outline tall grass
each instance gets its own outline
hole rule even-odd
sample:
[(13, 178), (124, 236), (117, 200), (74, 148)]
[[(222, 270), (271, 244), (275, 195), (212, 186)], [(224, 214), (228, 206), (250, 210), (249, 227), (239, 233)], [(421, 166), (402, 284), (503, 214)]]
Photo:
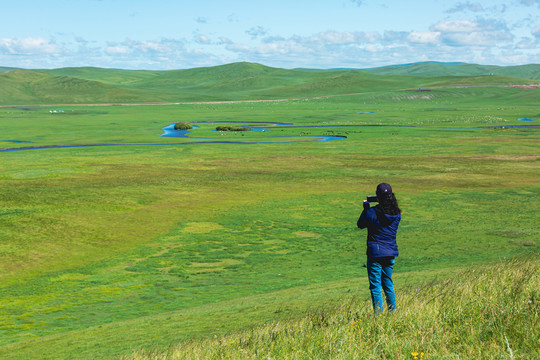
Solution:
[(185, 342), (171, 346), (167, 352), (137, 351), (122, 360), (159, 359), (536, 359), (540, 358), (539, 315), (540, 283), (540, 262), (537, 257), (527, 256), (490, 265), (468, 267), (461, 275), (448, 279), (430, 282), (418, 287), (411, 288), (398, 294), (398, 311), (377, 316), (373, 314), (369, 300), (362, 300), (354, 297), (345, 299), (340, 303), (314, 312), (299, 320), (278, 322), (232, 334)]

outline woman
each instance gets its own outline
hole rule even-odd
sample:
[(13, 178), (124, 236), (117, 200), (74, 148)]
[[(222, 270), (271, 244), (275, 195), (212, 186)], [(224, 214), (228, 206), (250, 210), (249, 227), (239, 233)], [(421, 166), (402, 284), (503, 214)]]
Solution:
[(391, 311), (395, 311), (396, 307), (395, 296), (392, 277), (394, 258), (398, 256), (398, 249), (396, 239), (397, 230), (401, 219), (401, 211), (399, 207), (395, 196), (390, 185), (386, 183), (382, 183), (377, 186), (376, 193), (379, 204), (372, 208), (367, 200), (364, 200), (364, 209), (357, 223), (358, 228), (363, 229), (367, 227), (368, 231), (367, 238), (367, 263), (368, 275), (373, 306), (376, 313), (383, 312), (383, 300), (381, 290), (381, 286), (385, 294), (387, 307)]

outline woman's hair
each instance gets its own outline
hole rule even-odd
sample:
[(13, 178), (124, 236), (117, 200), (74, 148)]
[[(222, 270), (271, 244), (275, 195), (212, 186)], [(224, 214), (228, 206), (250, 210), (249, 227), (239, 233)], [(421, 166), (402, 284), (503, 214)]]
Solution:
[(401, 209), (399, 208), (397, 200), (393, 192), (388, 194), (378, 194), (379, 208), (380, 209), (381, 209), (383, 213), (390, 215), (396, 215), (401, 213)]

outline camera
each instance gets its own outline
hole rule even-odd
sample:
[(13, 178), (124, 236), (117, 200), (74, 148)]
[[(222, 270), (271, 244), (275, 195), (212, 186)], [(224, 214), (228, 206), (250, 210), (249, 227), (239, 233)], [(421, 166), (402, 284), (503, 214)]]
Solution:
[(378, 200), (377, 196), (367, 196), (367, 202), (378, 202)]

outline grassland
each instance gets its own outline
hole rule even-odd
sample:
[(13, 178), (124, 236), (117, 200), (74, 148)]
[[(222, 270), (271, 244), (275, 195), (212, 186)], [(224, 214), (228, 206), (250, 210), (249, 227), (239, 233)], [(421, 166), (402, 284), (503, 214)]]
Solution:
[[(435, 86), (464, 85), (478, 85), (507, 86), (513, 84), (529, 84), (538, 82), (540, 65), (523, 66), (492, 76), (488, 76), (487, 70), (471, 72), (465, 76), (450, 76), (453, 66), (433, 69), (422, 67), (423, 71), (412, 71), (413, 75), (421, 74), (422, 76), (412, 76), (401, 68), (402, 74), (375, 75), (365, 71), (347, 70), (318, 71), (278, 69), (252, 63), (234, 63), (215, 67), (165, 71), (135, 71), (93, 68), (69, 68), (46, 70), (32, 70), (18, 69), (11, 71), (0, 72), (0, 105), (55, 104), (94, 104), (186, 102), (275, 99), (351, 94), (392, 90)], [(437, 70), (440, 76), (425, 76), (434, 74)]]
[[(404, 212), (399, 237), (400, 252), (395, 279), (404, 306), (418, 312), (409, 295), (426, 280), (444, 279), (459, 273), (463, 267), (490, 263), (524, 254), (538, 255), (539, 128), (513, 128), (521, 117), (539, 118), (539, 90), (477, 86), (482, 79), (463, 78), (459, 81), (476, 87), (411, 90), (425, 80), (386, 79), (362, 94), (345, 95), (352, 87), (336, 84), (310, 94), (337, 95), (327, 90), (342, 87), (344, 95), (273, 102), (257, 102), (114, 106), (15, 106), (0, 108), (0, 147), (101, 144), (130, 144), (123, 146), (53, 149), (1, 152), (0, 183), (0, 355), (3, 359), (42, 358), (110, 358), (131, 354), (139, 348), (163, 350), (180, 341), (236, 332), (269, 322), (300, 320), (324, 305), (354, 296), (357, 310), (367, 316), (367, 288), (364, 269), (365, 233), (354, 228), (364, 195), (370, 195), (380, 181), (392, 183)], [(270, 127), (264, 132), (218, 134), (215, 122), (243, 125), (255, 122), (285, 122), (307, 127)], [(145, 145), (175, 143), (179, 139), (159, 137), (162, 128), (174, 121), (197, 124), (187, 145)], [(296, 140), (330, 134), (347, 136), (344, 141), (283, 143), (276, 135)], [(430, 79), (432, 86), (450, 85), (452, 79)], [(217, 143), (224, 140), (262, 142), (250, 145)], [(291, 88), (290, 97), (302, 98), (305, 93)], [(399, 319), (385, 318), (391, 329)], [(460, 355), (458, 343), (447, 347)], [(148, 75), (132, 74), (140, 82)]]
[(397, 297), (403, 308), (399, 312), (375, 317), (370, 309), (370, 300), (365, 301), (355, 296), (348, 296), (333, 304), (327, 304), (299, 319), (273, 322), (241, 332), (182, 343), (160, 352), (139, 351), (123, 358), (124, 360), (155, 359), (373, 359), (440, 359), (449, 358), (488, 359), (494, 358), (511, 359), (535, 359), (540, 357), (539, 316), (539, 260), (532, 257), (520, 257), (514, 260), (487, 266), (472, 266), (451, 279), (432, 281), (405, 290)]
[(390, 66), (363, 70), (371, 73), (383, 75), (390, 75), (429, 76), (440, 76), (444, 75), (451, 76), (483, 76), (490, 75), (505, 76), (529, 79), (540, 80), (540, 70), (537, 64), (522, 65), (516, 66), (496, 66), (473, 64), (454, 64), (450, 65), (442, 63), (430, 62), (419, 63), (399, 66)]

